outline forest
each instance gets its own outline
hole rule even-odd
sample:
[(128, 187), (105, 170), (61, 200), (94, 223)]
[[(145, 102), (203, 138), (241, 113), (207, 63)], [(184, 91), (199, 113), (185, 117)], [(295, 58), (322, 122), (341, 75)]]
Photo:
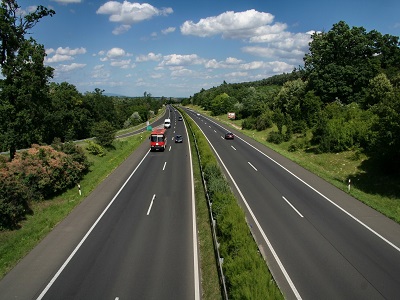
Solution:
[(242, 128), (260, 130), (274, 128), (266, 138), (270, 142), (278, 144), (290, 141), (289, 151), (308, 149), (317, 153), (331, 152), (335, 153), (348, 150), (356, 150), (364, 153), (387, 174), (400, 174), (400, 50), (398, 37), (380, 33), (375, 30), (368, 32), (362, 27), (351, 27), (341, 20), (326, 32), (313, 33), (308, 52), (304, 57), (304, 65), (295, 69), (291, 73), (278, 75), (255, 82), (228, 84), (224, 82), (220, 86), (202, 90), (182, 103), (197, 105), (217, 116), (234, 112), (237, 119), (241, 120)]

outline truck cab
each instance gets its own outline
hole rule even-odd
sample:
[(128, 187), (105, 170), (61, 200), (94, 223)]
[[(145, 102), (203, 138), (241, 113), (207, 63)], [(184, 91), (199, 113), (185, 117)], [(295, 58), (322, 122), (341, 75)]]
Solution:
[(153, 151), (158, 151), (156, 150), (164, 151), (166, 147), (167, 142), (166, 135), (166, 129), (161, 129), (156, 129), (152, 131), (150, 137), (149, 136), (150, 142), (150, 150)]

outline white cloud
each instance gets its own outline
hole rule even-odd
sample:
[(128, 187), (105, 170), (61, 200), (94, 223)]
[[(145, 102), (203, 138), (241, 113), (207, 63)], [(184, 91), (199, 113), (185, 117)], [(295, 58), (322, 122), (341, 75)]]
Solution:
[(151, 52), (146, 55), (140, 55), (136, 57), (136, 62), (156, 61), (160, 61), (162, 57), (162, 55), (160, 54), (156, 54)]
[(133, 68), (137, 65), (133, 64), (131, 66), (131, 59), (126, 59), (124, 58), (132, 56), (132, 54), (128, 53), (123, 49), (121, 48), (116, 47), (112, 48), (106, 52), (103, 50), (97, 53), (101, 56), (100, 60), (101, 62), (105, 62), (109, 61), (111, 66), (115, 67), (119, 67), (123, 69), (132, 68)]
[(131, 66), (131, 59), (127, 59), (129, 60), (117, 60), (111, 61), (110, 65), (114, 67), (119, 67), (123, 69), (132, 68), (133, 68), (137, 65), (133, 64)]
[(57, 54), (66, 55), (71, 55), (71, 56), (80, 54), (84, 54), (86, 53), (86, 49), (82, 47), (80, 48), (71, 49), (68, 47), (65, 48), (59, 47), (56, 51)]
[(119, 35), (124, 33), (128, 31), (131, 27), (131, 25), (123, 25), (125, 24), (122, 25), (117, 27), (111, 32), (115, 35)]
[[(75, 55), (85, 54), (86, 52), (86, 48), (81, 47), (81, 48), (70, 49), (69, 47), (64, 48), (60, 47), (55, 50), (52, 48), (46, 50), (46, 54), (50, 57), (46, 57), (45, 60), (46, 63), (55, 63), (64, 61), (73, 60)], [(55, 54), (51, 57), (49, 56), (53, 54)]]
[(255, 46), (253, 47), (249, 46), (247, 47), (243, 47), (242, 50), (244, 52), (256, 56), (268, 58), (273, 58), (286, 59), (291, 60), (300, 61), (304, 55), (306, 51), (306, 48), (303, 49), (299, 48), (294, 48), (290, 50), (287, 50), (283, 48), (281, 50), (278, 46), (272, 47), (265, 47)]
[(109, 15), (109, 21), (114, 22), (121, 23), (125, 25), (129, 25), (150, 19), (155, 16), (167, 15), (173, 12), (172, 8), (165, 8), (159, 9), (147, 3), (139, 4), (141, 3), (132, 3), (128, 1), (125, 1), (121, 3), (116, 1), (108, 1), (99, 8), (96, 13), (101, 14)]
[(76, 3), (80, 3), (83, 1), (81, 0), (52, 0), (50, 1), (56, 2), (62, 4), (67, 4)]
[[(287, 30), (287, 25), (283, 23), (273, 23), (274, 16), (268, 13), (260, 12), (253, 9), (242, 12), (235, 12), (229, 11), (216, 16), (205, 18), (196, 23), (192, 21), (186, 21), (180, 28), (183, 35), (193, 35), (201, 37), (207, 37), (215, 35), (220, 35), (224, 38), (239, 39), (249, 43), (262, 43), (266, 45), (265, 47), (243, 47), (241, 51), (257, 56), (273, 59), (296, 61), (300, 62), (307, 51), (311, 40), (312, 31), (304, 33), (292, 33)], [(230, 62), (217, 62), (210, 60), (207, 65), (208, 68), (213, 68), (226, 67), (225, 64)]]
[(259, 12), (253, 9), (242, 12), (237, 12), (229, 11), (216, 16), (201, 19), (197, 24), (192, 21), (185, 21), (180, 28), (183, 35), (193, 35), (202, 37), (206, 37), (220, 34), (224, 37), (237, 38), (247, 38), (255, 35), (261, 29), (265, 30), (265, 25), (272, 23), (274, 18), (272, 14), (263, 12)]
[(50, 58), (46, 58), (45, 61), (47, 63), (55, 63), (64, 61), (73, 60), (74, 58), (72, 56), (68, 55), (55, 54)]
[(103, 79), (110, 78), (111, 75), (110, 72), (104, 69), (104, 65), (95, 65), (92, 72), (92, 78), (98, 78)]
[(199, 57), (195, 54), (186, 55), (172, 54), (163, 57), (163, 61), (160, 64), (160, 66), (176, 66), (191, 65), (200, 64), (204, 62), (205, 60)]
[(193, 74), (193, 71), (188, 69), (182, 68), (184, 69), (175, 70), (171, 72), (171, 76), (174, 77), (184, 77), (189, 76)]
[(246, 72), (232, 72), (230, 73), (224, 74), (224, 76), (229, 77), (233, 77), (235, 78), (240, 77), (244, 77), (248, 76), (248, 73)]
[(174, 27), (169, 27), (163, 30), (161, 30), (162, 34), (166, 34), (164, 35), (171, 33), (175, 31), (177, 29)]
[(242, 62), (243, 61), (236, 58), (230, 57), (228, 57), (225, 61), (227, 62), (225, 63), (232, 64), (238, 64)]
[(107, 58), (112, 59), (120, 58), (125, 56), (126, 54), (125, 50), (124, 50), (121, 48), (115, 48), (117, 47), (110, 49), (107, 53)]
[(228, 57), (225, 61), (221, 61), (219, 62), (214, 59), (208, 60), (210, 61), (205, 62), (204, 66), (210, 69), (229, 68), (238, 67), (236, 66), (244, 61), (232, 57)]
[(66, 65), (62, 64), (56, 67), (56, 71), (61, 73), (74, 71), (75, 70), (84, 68), (87, 65), (85, 64), (81, 64), (73, 63), (69, 65)]

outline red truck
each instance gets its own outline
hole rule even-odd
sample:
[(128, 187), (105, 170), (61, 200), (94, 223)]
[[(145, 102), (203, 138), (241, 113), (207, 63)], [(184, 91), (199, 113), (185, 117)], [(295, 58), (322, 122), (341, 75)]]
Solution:
[(162, 128), (157, 128), (152, 131), (149, 140), (150, 138), (150, 149), (151, 151), (155, 151), (159, 150), (164, 151), (166, 147), (167, 142), (166, 135), (166, 129)]

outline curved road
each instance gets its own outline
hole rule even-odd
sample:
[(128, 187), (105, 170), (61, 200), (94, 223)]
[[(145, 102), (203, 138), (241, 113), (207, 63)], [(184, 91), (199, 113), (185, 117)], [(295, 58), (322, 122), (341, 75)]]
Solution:
[(189, 111), (188, 112), (205, 134), (217, 154), (234, 189), (247, 213), (247, 219), (278, 283), (286, 299), (398, 299), (400, 294), (400, 226), (341, 191), (274, 152), (242, 135), (237, 132), (234, 140), (225, 140), (224, 135), (227, 129), (202, 115)]

